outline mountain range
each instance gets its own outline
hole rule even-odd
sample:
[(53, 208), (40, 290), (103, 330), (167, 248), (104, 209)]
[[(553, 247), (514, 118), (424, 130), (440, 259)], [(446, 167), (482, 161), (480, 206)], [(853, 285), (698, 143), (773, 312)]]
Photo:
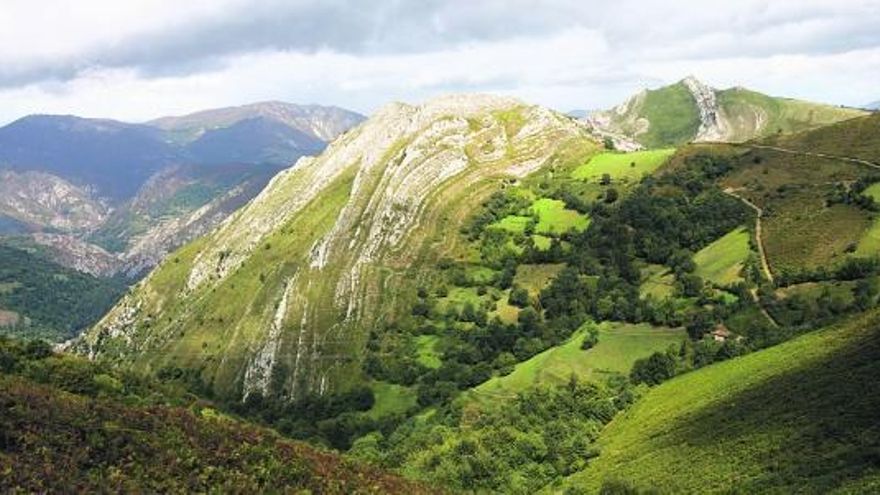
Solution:
[[(0, 319), (15, 328), (31, 312), (47, 321), (58, 315), (33, 295), (65, 281), (53, 306), (97, 322), (53, 352), (44, 344), (0, 339), (0, 389), (13, 414), (3, 417), (1, 463), (28, 487), (74, 477), (85, 487), (105, 478), (174, 492), (222, 486), (251, 491), (298, 488), (332, 492), (459, 491), (481, 493), (873, 493), (879, 484), (880, 431), (877, 427), (880, 295), (880, 114), (762, 95), (739, 88), (718, 91), (688, 77), (674, 85), (639, 93), (622, 106), (581, 119), (509, 97), (474, 94), (440, 96), (419, 104), (390, 103), (354, 127), (340, 126), (326, 149), (291, 166), (261, 162), (277, 151), (276, 131), (293, 119), (270, 103), (259, 111), (224, 110), (146, 123), (170, 149), (192, 151), (200, 141), (223, 155), (256, 156), (253, 163), (170, 163), (152, 174), (122, 203), (50, 170), (8, 170), (9, 192), (33, 214), (8, 218), (7, 229), (42, 222), (44, 232), (8, 239), (0, 254)], [(127, 290), (116, 288), (112, 301), (93, 280), (44, 264), (49, 244), (67, 239), (118, 253), (142, 242), (168, 254)], [(31, 173), (66, 194), (64, 210), (26, 186)], [(298, 440), (345, 453), (349, 466), (327, 452), (323, 474), (318, 455)], [(270, 170), (244, 193), (227, 195), (259, 170)], [(289, 135), (324, 141), (318, 124)], [(178, 246), (155, 228), (160, 227), (191, 236)], [(90, 296), (87, 305), (64, 296), (74, 290)], [(266, 440), (266, 427), (289, 439)]]
[(103, 119), (42, 115), (24, 117), (0, 129), (0, 243), (26, 249), (64, 267), (70, 267), (102, 279), (113, 276), (135, 281), (177, 246), (206, 233), (259, 193), (274, 175), (304, 156), (321, 152), (327, 142), (363, 120), (361, 115), (334, 107), (302, 106), (278, 102), (268, 102), (236, 107), (210, 110), (179, 117), (168, 117), (144, 124), (133, 124)]
[[(205, 111), (180, 117), (168, 117), (144, 124), (131, 124), (109, 120), (47, 115), (26, 116), (0, 129), (0, 171), (3, 175), (0, 214), (4, 234), (34, 234), (31, 238), (57, 252), (56, 261), (75, 260), (74, 265), (101, 276), (121, 272), (131, 277), (152, 266), (169, 250), (209, 230), (226, 215), (252, 198), (278, 170), (293, 164), (302, 156), (319, 153), (329, 140), (363, 120), (363, 116), (334, 107), (301, 106), (278, 102), (270, 102)], [(116, 257), (117, 263), (102, 262)], [(96, 259), (90, 253), (102, 252)]]

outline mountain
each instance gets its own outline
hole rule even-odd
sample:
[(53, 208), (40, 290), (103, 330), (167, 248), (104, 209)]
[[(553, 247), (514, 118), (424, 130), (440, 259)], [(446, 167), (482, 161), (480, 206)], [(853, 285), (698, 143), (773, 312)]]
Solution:
[(880, 110), (880, 100), (866, 104), (861, 107), (867, 110)]
[[(454, 239), (465, 218), (488, 194), (558, 158), (567, 147), (594, 146), (582, 126), (562, 115), (510, 99), (467, 95), (440, 98), (419, 106), (392, 104), (337, 140), (319, 158), (307, 158), (275, 177), (262, 193), (211, 234), (173, 254), (75, 345), (83, 352), (141, 369), (156, 369), (179, 361), (202, 371), (202, 377), (219, 396), (236, 399), (255, 393), (293, 399), (311, 394), (344, 391), (364, 381), (362, 371), (364, 346), (372, 328), (408, 308), (416, 285), (442, 257), (460, 253), (465, 247)], [(154, 319), (161, 307), (162, 319)]]
[(680, 145), (691, 141), (700, 142), (712, 141), (741, 142), (778, 133), (796, 132), (863, 115), (865, 111), (783, 98), (773, 97), (738, 87), (722, 90), (711, 88), (693, 77), (688, 77), (677, 83), (653, 90), (643, 90), (613, 109), (594, 113), (587, 119), (597, 132), (624, 141), (631, 140), (644, 147), (657, 148)]
[(165, 381), (215, 401), (218, 408), (275, 428), (283, 435), (318, 443), (443, 489), (494, 493), (587, 492), (633, 493), (656, 481), (667, 492), (735, 491), (739, 483), (748, 492), (833, 491), (869, 492), (876, 479), (875, 331), (880, 293), (880, 249), (876, 203), (880, 198), (880, 115), (871, 114), (792, 134), (777, 134), (744, 143), (702, 143), (625, 153), (604, 150), (587, 123), (509, 98), (460, 94), (416, 105), (391, 104), (329, 146), (325, 152), (277, 175), (259, 195), (212, 232), (175, 251), (116, 304), (99, 323), (65, 347), (108, 367)]
[[(328, 141), (363, 119), (359, 115), (333, 107), (299, 106), (280, 103), (269, 103), (161, 119), (154, 125), (65, 116), (38, 115), (22, 118), (0, 129), (0, 244), (42, 253), (54, 262), (100, 278), (120, 276), (134, 281), (177, 247), (206, 233), (259, 193), (274, 175), (303, 156), (320, 153)], [(183, 130), (199, 134), (186, 143), (177, 139)], [(57, 335), (70, 335), (66, 328)]]
[(315, 105), (299, 105), (275, 101), (269, 101), (240, 106), (201, 111), (183, 116), (165, 117), (148, 122), (147, 124), (169, 132), (175, 141), (191, 142), (196, 140), (212, 130), (226, 128), (240, 122), (255, 119), (281, 124), (313, 139), (326, 142), (332, 141), (339, 135), (363, 121), (365, 117), (359, 114), (336, 107), (330, 107)]
[(102, 119), (88, 119), (72, 116), (35, 115), (25, 117), (0, 128), (0, 166), (16, 171), (37, 171), (53, 175), (84, 188), (90, 188), (97, 198), (106, 198), (114, 204), (118, 204), (131, 197), (147, 179), (162, 168), (180, 160), (180, 152), (164, 142), (162, 130), (147, 126)]

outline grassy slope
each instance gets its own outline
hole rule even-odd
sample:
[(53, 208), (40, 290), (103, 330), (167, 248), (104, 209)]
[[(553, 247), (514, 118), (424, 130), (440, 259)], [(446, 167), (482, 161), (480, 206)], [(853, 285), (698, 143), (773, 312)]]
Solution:
[(732, 141), (744, 141), (781, 132), (786, 134), (804, 131), (836, 122), (864, 115), (863, 111), (791, 99), (773, 97), (760, 93), (740, 88), (732, 88), (718, 92), (718, 101), (733, 128)]
[(373, 406), (366, 414), (372, 418), (377, 419), (392, 414), (401, 414), (416, 406), (416, 393), (412, 388), (384, 382), (373, 382), (370, 386), (374, 394), (375, 401)]
[(645, 133), (637, 136), (638, 141), (650, 148), (659, 148), (677, 145), (688, 141), (695, 136), (700, 124), (699, 114), (691, 94), (683, 83), (677, 83), (657, 90), (647, 91), (641, 113), (651, 124)]
[(579, 487), (589, 493), (597, 491), (605, 480), (619, 480), (638, 488), (673, 493), (701, 493), (734, 491), (743, 493), (792, 492), (826, 493), (838, 489), (842, 492), (870, 492), (880, 489), (880, 427), (875, 416), (880, 407), (880, 386), (876, 379), (880, 370), (880, 318), (874, 312), (833, 328), (820, 330), (775, 347), (680, 376), (651, 390), (646, 396), (608, 426), (601, 439), (601, 454), (586, 470), (567, 480), (569, 485)]
[(5, 493), (28, 492), (115, 492), (126, 493), (147, 492), (172, 493), (205, 492), (252, 493), (264, 492), (329, 493), (428, 493), (428, 489), (299, 443), (285, 440), (273, 432), (210, 413), (211, 409), (203, 409), (197, 414), (187, 409), (162, 406), (131, 406), (113, 400), (76, 395), (18, 377), (0, 374), (0, 398), (4, 411), (0, 418), (0, 491)]
[(705, 280), (721, 286), (734, 284), (741, 279), (740, 272), (750, 252), (749, 240), (750, 234), (745, 228), (739, 228), (718, 239), (695, 254), (694, 259), (696, 266), (696, 274)]
[(838, 123), (807, 132), (789, 136), (780, 136), (772, 138), (769, 142), (783, 147), (800, 150), (806, 150), (834, 155), (853, 157), (880, 163), (880, 113), (875, 113), (867, 116)]
[(746, 145), (739, 147), (727, 147), (728, 151), (723, 151), (717, 146), (692, 146), (694, 151), (703, 150), (713, 152), (729, 153), (737, 168), (720, 181), (723, 188), (732, 188), (766, 211), (762, 224), (764, 246), (773, 272), (834, 265), (846, 259), (848, 247), (857, 243), (872, 222), (869, 213), (853, 205), (837, 204), (829, 207), (825, 200), (834, 189), (836, 183), (851, 181), (872, 173), (868, 167), (843, 161), (750, 148)]
[(588, 217), (573, 210), (566, 209), (565, 205), (562, 201), (548, 198), (541, 198), (534, 202), (531, 207), (531, 211), (538, 216), (538, 222), (535, 228), (535, 232), (542, 234), (561, 234), (571, 230), (582, 231), (588, 227), (590, 221)]
[(591, 349), (585, 351), (580, 348), (586, 334), (584, 330), (579, 331), (566, 343), (549, 349), (517, 365), (512, 373), (506, 376), (495, 377), (473, 389), (466, 396), (466, 400), (487, 406), (500, 398), (509, 398), (537, 384), (557, 384), (566, 382), (572, 374), (582, 379), (595, 379), (612, 372), (628, 373), (634, 361), (680, 342), (685, 334), (681, 329), (658, 328), (643, 324), (636, 325), (606, 322), (599, 325), (599, 342)]
[(602, 175), (608, 173), (613, 181), (637, 182), (644, 176), (653, 172), (661, 165), (675, 152), (675, 148), (666, 148), (662, 149), (649, 150), (627, 153), (602, 153), (593, 157), (585, 164), (574, 170), (572, 176), (577, 179), (595, 182), (601, 179)]

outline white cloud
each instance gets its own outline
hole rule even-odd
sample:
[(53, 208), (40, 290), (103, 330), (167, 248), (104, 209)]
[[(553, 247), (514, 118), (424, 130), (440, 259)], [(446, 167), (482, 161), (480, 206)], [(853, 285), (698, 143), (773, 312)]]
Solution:
[(692, 73), (718, 86), (743, 85), (767, 92), (838, 103), (857, 104), (880, 97), (880, 30), (880, 0), (828, 1), (821, 0), (720, 2), (710, 6), (695, 0), (661, 2), (621, 0), (611, 3), (555, 0), (536, 4), (522, 0), (392, 2), (192, 0), (186, 2), (151, 0), (56, 2), (48, 6), (34, 1), (4, 0), (0, 9), (0, 91), (0, 122), (29, 113), (69, 113), (137, 120), (217, 106), (269, 99), (336, 104), (367, 112), (390, 100), (418, 100), (440, 92), (461, 91), (501, 92), (561, 109), (610, 106), (641, 86), (668, 83)]

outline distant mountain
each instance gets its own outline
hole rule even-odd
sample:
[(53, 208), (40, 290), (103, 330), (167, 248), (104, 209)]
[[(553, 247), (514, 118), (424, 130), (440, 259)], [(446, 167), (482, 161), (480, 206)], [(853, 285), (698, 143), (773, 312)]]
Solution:
[[(319, 154), (331, 139), (363, 120), (363, 116), (334, 107), (302, 106), (273, 102), (203, 112), (183, 117), (167, 117), (145, 125), (70, 116), (37, 115), (24, 117), (0, 129), (0, 244), (42, 252), (55, 263), (101, 278), (119, 275), (130, 280), (146, 272), (176, 247), (210, 231), (230, 214), (256, 196), (277, 172), (294, 164), (302, 156)], [(63, 292), (67, 286), (61, 284), (56, 290)]]
[(869, 110), (880, 110), (880, 100), (865, 104), (862, 108)]
[(770, 96), (739, 87), (722, 90), (711, 88), (693, 77), (688, 77), (676, 84), (652, 90), (643, 90), (613, 109), (591, 114), (587, 119), (598, 134), (614, 138), (624, 142), (628, 140), (649, 148), (676, 146), (692, 141), (701, 142), (711, 141), (740, 142), (773, 134), (803, 131), (866, 114), (861, 110)]
[(575, 109), (567, 112), (566, 111), (566, 115), (574, 118), (583, 119), (589, 116), (591, 112), (587, 110), (579, 109)]
[(117, 204), (133, 196), (146, 180), (165, 166), (181, 161), (183, 157), (180, 150), (165, 142), (162, 130), (148, 126), (101, 119), (89, 119), (71, 116), (35, 115), (22, 118), (0, 129), (0, 168), (5, 167), (17, 171), (37, 171), (55, 175), (81, 187), (89, 189), (96, 195)]
[(160, 118), (146, 123), (169, 132), (176, 142), (190, 142), (194, 141), (210, 130), (229, 127), (240, 122), (256, 118), (276, 122), (320, 141), (329, 142), (345, 131), (365, 120), (363, 115), (336, 107), (313, 105), (299, 105), (275, 101), (268, 101), (233, 107), (222, 108), (202, 111), (182, 116)]

